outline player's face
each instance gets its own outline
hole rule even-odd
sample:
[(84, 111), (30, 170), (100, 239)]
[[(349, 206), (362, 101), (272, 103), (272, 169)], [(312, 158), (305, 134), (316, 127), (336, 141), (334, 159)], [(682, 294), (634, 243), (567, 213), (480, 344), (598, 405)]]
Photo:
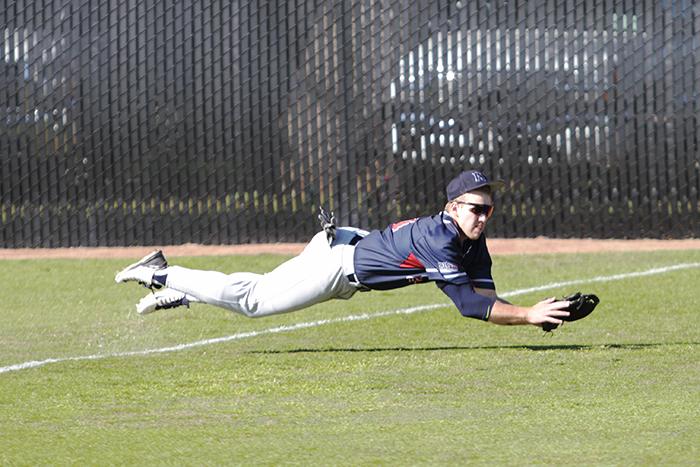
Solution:
[(493, 212), (493, 199), (489, 193), (477, 191), (464, 194), (449, 204), (448, 212), (457, 223), (464, 235), (471, 240), (475, 240), (479, 238), (484, 231), (487, 223)]

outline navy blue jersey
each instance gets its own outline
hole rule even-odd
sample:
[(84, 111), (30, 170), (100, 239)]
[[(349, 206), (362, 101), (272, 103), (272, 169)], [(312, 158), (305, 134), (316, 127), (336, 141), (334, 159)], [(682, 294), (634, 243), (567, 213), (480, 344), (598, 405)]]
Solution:
[(460, 240), (460, 231), (450, 216), (445, 211), (433, 216), (411, 219), (393, 224), (382, 231), (374, 230), (357, 244), (354, 257), (355, 273), (362, 284), (372, 289), (385, 290), (423, 282), (434, 281), (455, 303), (464, 315), (487, 319), (494, 301), (476, 294), (472, 288), (495, 289), (491, 273), (491, 261), (484, 234), (476, 241)]

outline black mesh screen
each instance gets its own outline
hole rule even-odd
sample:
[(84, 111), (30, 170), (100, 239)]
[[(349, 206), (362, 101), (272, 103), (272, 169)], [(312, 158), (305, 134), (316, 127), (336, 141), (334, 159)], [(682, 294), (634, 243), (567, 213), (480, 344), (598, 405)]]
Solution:
[(0, 242), (3, 247), (26, 247), (304, 241), (317, 230), (316, 209), (320, 203), (334, 210), (342, 224), (379, 229), (393, 220), (438, 212), (445, 202), (444, 185), (462, 169), (479, 168), (507, 184), (490, 227), (491, 236), (614, 237), (688, 237), (700, 234), (700, 3), (691, 1), (422, 1), (402, 2), (297, 0), (268, 2), (91, 0), (0, 1)]

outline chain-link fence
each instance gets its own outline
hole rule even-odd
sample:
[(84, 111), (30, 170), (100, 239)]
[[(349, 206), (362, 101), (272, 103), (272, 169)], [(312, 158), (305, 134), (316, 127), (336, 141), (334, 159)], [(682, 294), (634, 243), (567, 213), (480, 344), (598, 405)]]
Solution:
[(507, 184), (490, 227), (491, 236), (614, 237), (686, 237), (700, 234), (700, 3), (692, 1), (435, 1), (278, 1), (0, 0), (0, 247), (32, 247), (198, 243), (234, 243), (307, 240), (317, 229), (315, 212), (320, 203), (334, 210), (342, 224), (378, 229), (395, 220), (440, 211), (445, 200), (444, 185), (462, 169), (479, 168)]

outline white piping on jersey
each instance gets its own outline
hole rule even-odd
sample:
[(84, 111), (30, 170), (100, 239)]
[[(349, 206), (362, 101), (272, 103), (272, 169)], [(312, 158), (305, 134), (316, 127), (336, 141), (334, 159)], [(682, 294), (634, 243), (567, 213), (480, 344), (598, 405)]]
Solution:
[[(457, 273), (441, 274), (445, 279), (452, 279), (464, 276), (467, 276), (466, 272), (455, 272)], [(439, 270), (435, 268), (427, 268), (424, 270), (428, 273), (439, 273)], [(473, 281), (489, 282), (493, 283), (493, 281), (492, 280), (484, 279), (473, 279)]]
[(477, 282), (492, 283), (493, 285), (494, 281), (493, 280), (487, 279), (472, 279), (473, 282)]
[(468, 275), (464, 272), (460, 272), (456, 273), (445, 274), (442, 276), (446, 279), (454, 279), (460, 277), (465, 277)]

